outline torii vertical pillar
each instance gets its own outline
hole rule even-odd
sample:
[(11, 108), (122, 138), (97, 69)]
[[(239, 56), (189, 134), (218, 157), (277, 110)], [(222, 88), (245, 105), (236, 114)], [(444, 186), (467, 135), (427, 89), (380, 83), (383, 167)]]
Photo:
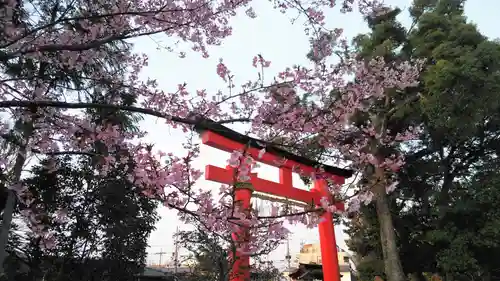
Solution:
[[(231, 260), (232, 264), (229, 279), (231, 281), (250, 281), (250, 258), (247, 253), (242, 253), (238, 248), (246, 249), (247, 244), (249, 240), (249, 231), (248, 227), (244, 226), (240, 226), (239, 230), (231, 235), (232, 236), (236, 249), (233, 249), (231, 256)], [(234, 197), (235, 204), (239, 205), (243, 212), (249, 217), (251, 210), (251, 199), (253, 191), (252, 187), (236, 187)]]
[[(323, 279), (325, 281), (340, 281), (340, 274), (338, 256), (335, 234), (334, 229), (333, 214), (330, 212), (324, 212), (319, 223), (318, 227), (320, 239)], [(328, 198), (330, 195), (327, 189), (327, 182), (323, 179), (318, 179), (314, 181), (314, 186), (313, 190)]]

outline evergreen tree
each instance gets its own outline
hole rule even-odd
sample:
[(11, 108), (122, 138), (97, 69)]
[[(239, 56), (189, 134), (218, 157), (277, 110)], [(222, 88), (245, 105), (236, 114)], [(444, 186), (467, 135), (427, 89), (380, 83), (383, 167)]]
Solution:
[[(67, 156), (57, 160), (58, 170), (53, 172), (45, 166), (46, 162), (34, 168), (32, 177), (26, 180), (40, 213), (40, 219), (48, 224), (49, 228), (54, 231), (56, 246), (52, 250), (40, 247), (39, 238), (28, 236), (28, 244), (18, 248), (24, 254), (20, 257), (29, 267), (29, 272), (20, 272), (14, 280), (35, 280), (43, 278), (53, 281), (66, 280), (135, 280), (135, 275), (141, 272), (145, 262), (148, 236), (153, 229), (156, 221), (155, 204), (141, 194), (139, 190), (125, 180), (126, 170), (119, 167), (110, 172), (108, 179), (97, 178), (88, 159), (73, 159)], [(53, 213), (64, 209), (64, 223), (43, 216), (43, 211)]]
[[(489, 281), (495, 273), (495, 269), (483, 258), (486, 243), (491, 250), (497, 247), (492, 238), (497, 239), (494, 232), (484, 230), (496, 226), (487, 207), (500, 189), (495, 180), (495, 173), (487, 172), (497, 166), (499, 105), (498, 100), (500, 46), (479, 33), (474, 25), (467, 23), (463, 13), (463, 1), (442, 0), (438, 1), (423, 1), (415, 1), (409, 10), (415, 25), (403, 38), (397, 23), (386, 15), (379, 21), (368, 20), (372, 32), (368, 35), (362, 35), (355, 39), (367, 57), (373, 54), (380, 55), (391, 46), (396, 46), (396, 57), (384, 55), (388, 59), (397, 59), (397, 56), (426, 58), (428, 64), (421, 77), (420, 100), (417, 106), (409, 107), (391, 121), (394, 127), (401, 123), (422, 124), (425, 133), (421, 137), (421, 141), (408, 149), (405, 168), (400, 173), (400, 189), (392, 197), (392, 213), (396, 215), (394, 220), (403, 268), (415, 280), (424, 280), (424, 272), (438, 273), (450, 280), (475, 280), (482, 278)], [(374, 257), (366, 264), (367, 257), (381, 255), (381, 246), (373, 242), (377, 222), (370, 220), (373, 211), (368, 205), (359, 215), (364, 224), (350, 222), (350, 248), (355, 251), (359, 261), (358, 271), (369, 280), (368, 272), (381, 273)], [(393, 42), (404, 42), (399, 46)], [(474, 224), (470, 219), (474, 215)]]
[[(38, 280), (43, 277), (47, 280), (135, 280), (135, 275), (141, 272), (145, 264), (147, 240), (157, 220), (156, 203), (145, 197), (139, 189), (126, 180), (127, 175), (134, 163), (117, 163), (111, 167), (105, 176), (94, 174), (98, 158), (88, 155), (64, 156), (50, 155), (32, 170), (32, 176), (25, 180), (41, 219), (55, 234), (56, 250), (47, 250), (39, 243), (40, 239), (29, 236), (24, 239), (24, 243), (19, 243), (19, 236), (12, 235), (10, 245), (9, 275), (16, 280)], [(80, 71), (55, 69), (62, 83), (67, 83), (77, 90), (84, 90), (90, 102), (107, 104), (111, 100), (119, 100), (122, 105), (129, 106), (134, 104), (136, 99), (134, 94), (116, 90), (111, 84), (104, 81), (95, 81), (90, 84), (81, 79), (87, 71), (95, 71), (91, 68), (108, 67), (115, 70), (117, 75), (124, 75), (120, 62), (112, 55), (121, 52), (127, 52), (129, 48), (127, 44), (107, 45), (109, 61), (99, 61)], [(86, 113), (91, 124), (100, 124), (104, 126), (117, 126), (123, 131), (138, 131), (137, 122), (141, 120), (138, 115), (104, 109), (89, 109)], [(92, 145), (96, 155), (108, 155), (113, 158), (117, 154), (125, 155), (130, 153), (121, 147), (110, 149), (102, 143), (96, 140)], [(67, 214), (69, 220), (63, 224), (54, 223), (52, 219), (43, 217), (43, 213), (53, 213), (63, 209)]]

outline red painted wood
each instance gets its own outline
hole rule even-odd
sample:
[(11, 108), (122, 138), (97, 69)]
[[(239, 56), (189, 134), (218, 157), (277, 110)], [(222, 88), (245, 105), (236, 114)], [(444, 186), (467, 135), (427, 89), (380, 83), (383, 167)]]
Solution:
[[(254, 148), (248, 148), (246, 151), (255, 159), (263, 163), (276, 167), (286, 167), (292, 170), (295, 168), (298, 168), (306, 174), (312, 174), (317, 171), (315, 168), (308, 166), (289, 160), (284, 161), (282, 158), (269, 153), (265, 153), (261, 158), (258, 158), (259, 154), (259, 150)], [(205, 131), (202, 135), (202, 143), (209, 146), (228, 152), (232, 152), (236, 150), (244, 149), (245, 146), (242, 144), (226, 138), (215, 133), (210, 131)], [(344, 184), (344, 178), (336, 175), (331, 175), (333, 180), (338, 184)]]
[[(322, 213), (322, 221), (318, 225), (319, 234), (320, 238), (323, 279), (325, 281), (341, 281), (340, 274), (338, 256), (332, 213), (328, 212)], [(324, 195), (328, 194), (327, 185), (324, 180), (315, 180), (313, 189), (319, 193)]]
[[(318, 192), (304, 190), (267, 180), (259, 178), (255, 175), (251, 175), (251, 182), (255, 190), (259, 192), (269, 194), (286, 198), (302, 202), (309, 204), (313, 203), (319, 206), (322, 195)], [(225, 184), (233, 184), (233, 179), (234, 175), (233, 170), (225, 169), (210, 165), (205, 166), (205, 179)], [(335, 205), (337, 209), (344, 211), (344, 204), (338, 201)]]
[[(234, 254), (235, 257), (232, 263), (232, 269), (229, 278), (230, 281), (248, 281), (250, 277), (250, 273), (249, 269), (250, 263), (250, 258), (248, 254), (242, 253), (236, 250)], [(247, 211), (250, 215), (252, 191), (248, 189), (237, 189), (235, 192), (235, 202), (241, 206), (243, 210)], [(238, 232), (233, 234), (232, 237), (234, 241), (236, 246), (243, 246), (244, 249), (244, 243), (247, 243), (249, 233), (248, 229), (241, 228)]]
[(279, 167), (279, 182), (286, 188), (288, 187), (293, 188), (293, 184), (292, 171), (291, 169), (285, 167), (281, 167), (280, 169)]

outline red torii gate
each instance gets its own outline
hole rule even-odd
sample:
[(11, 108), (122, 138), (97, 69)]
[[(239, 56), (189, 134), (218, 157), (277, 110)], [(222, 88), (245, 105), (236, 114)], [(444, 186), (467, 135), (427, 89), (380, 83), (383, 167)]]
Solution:
[[(294, 188), (292, 181), (292, 171), (297, 168), (303, 172), (309, 174), (316, 174), (319, 163), (290, 153), (275, 147), (266, 147), (266, 153), (259, 155), (261, 148), (259, 141), (208, 120), (204, 120), (194, 128), (201, 133), (203, 144), (228, 152), (232, 152), (236, 150), (244, 150), (259, 162), (279, 168), (279, 183), (259, 178), (255, 172), (251, 174), (251, 183), (254, 189), (246, 188), (239, 188), (235, 190), (235, 202), (239, 202), (244, 209), (249, 209), (253, 191), (272, 195), (310, 204), (320, 205), (320, 199), (324, 197), (331, 198), (327, 188), (326, 176), (330, 177), (338, 184), (343, 184), (345, 179), (352, 176), (353, 171), (322, 165), (322, 178), (314, 180), (314, 188), (310, 191)], [(320, 238), (322, 262), (324, 281), (340, 281), (339, 265), (332, 213), (326, 212), (322, 214), (322, 219), (318, 226)], [(207, 165), (205, 169), (205, 179), (225, 184), (234, 184), (234, 171), (232, 167), (223, 168)], [(249, 281), (249, 257), (237, 252), (232, 268), (231, 281)], [(337, 209), (344, 210), (344, 204), (338, 201), (335, 205)], [(237, 233), (237, 237), (245, 236), (245, 233)]]

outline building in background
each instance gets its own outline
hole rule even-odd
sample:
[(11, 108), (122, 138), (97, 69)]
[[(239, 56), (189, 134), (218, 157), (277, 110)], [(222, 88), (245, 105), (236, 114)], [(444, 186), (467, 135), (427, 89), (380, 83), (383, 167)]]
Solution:
[[(315, 275), (321, 274), (322, 276), (322, 272), (318, 273), (318, 269), (322, 265), (321, 254), (321, 248), (319, 243), (315, 244), (307, 244), (303, 245), (296, 259), (298, 264), (297, 267), (288, 269), (284, 273), (285, 277), (289, 280), (298, 280), (317, 279)], [(341, 281), (352, 281), (353, 279), (350, 263), (350, 255), (346, 252), (337, 246), (339, 264), (339, 268), (341, 276)], [(293, 278), (290, 277), (291, 274)]]

